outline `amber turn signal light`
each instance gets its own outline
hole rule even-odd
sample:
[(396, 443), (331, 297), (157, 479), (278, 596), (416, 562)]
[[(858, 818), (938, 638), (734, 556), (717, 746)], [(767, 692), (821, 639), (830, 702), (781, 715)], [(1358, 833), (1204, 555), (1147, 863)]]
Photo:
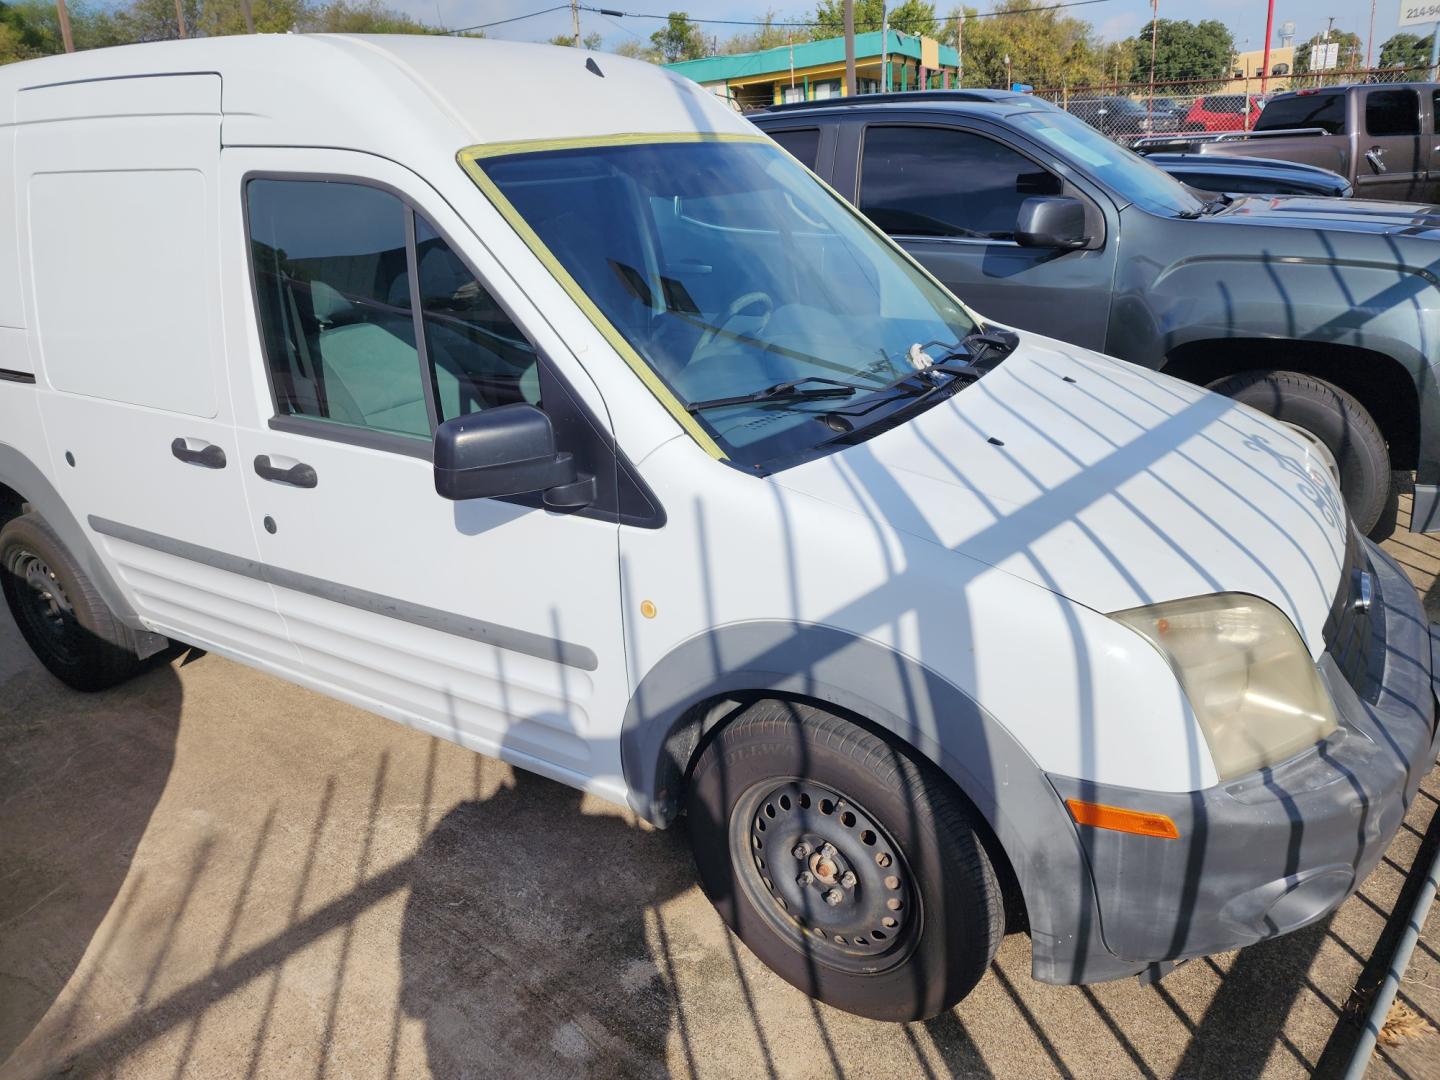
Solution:
[(1138, 811), (1075, 799), (1067, 799), (1067, 806), (1074, 820), (1079, 824), (1140, 835), (1169, 839), (1179, 839), (1179, 833), (1175, 823), (1168, 815)]

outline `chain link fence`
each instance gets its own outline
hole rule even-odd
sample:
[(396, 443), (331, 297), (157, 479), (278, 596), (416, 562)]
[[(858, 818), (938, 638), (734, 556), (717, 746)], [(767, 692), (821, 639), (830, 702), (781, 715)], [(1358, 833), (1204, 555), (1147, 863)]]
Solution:
[(1423, 70), (1388, 68), (1275, 75), (1267, 79), (1252, 77), (1227, 80), (1121, 83), (1099, 86), (1044, 88), (1033, 92), (1088, 123), (1116, 142), (1132, 146), (1137, 140), (1163, 136), (1184, 137), (1250, 131), (1259, 116), (1266, 100), (1281, 92), (1360, 83), (1374, 84), (1410, 81), (1426, 77)]

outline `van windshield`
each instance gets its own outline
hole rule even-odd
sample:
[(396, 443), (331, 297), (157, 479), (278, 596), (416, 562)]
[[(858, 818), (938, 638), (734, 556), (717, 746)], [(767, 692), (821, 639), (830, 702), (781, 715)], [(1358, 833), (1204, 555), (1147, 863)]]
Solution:
[[(601, 145), (480, 157), (475, 163), (609, 323), (725, 454), (739, 465), (762, 465), (799, 457), (842, 434), (849, 438), (903, 406), (906, 395), (883, 394), (883, 388), (915, 369), (916, 348), (938, 361), (977, 328), (965, 309), (789, 156), (767, 140), (656, 141), (641, 144)], [(794, 382), (800, 392), (774, 393), (764, 401), (717, 403)]]

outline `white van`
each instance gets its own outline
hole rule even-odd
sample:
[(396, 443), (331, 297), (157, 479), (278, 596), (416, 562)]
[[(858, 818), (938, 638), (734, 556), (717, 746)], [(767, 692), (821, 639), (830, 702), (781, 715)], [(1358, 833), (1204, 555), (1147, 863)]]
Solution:
[(1413, 590), (1392, 562), (1350, 528), (1324, 455), (1300, 435), (1224, 398), (1074, 347), (984, 323), (783, 151), (699, 87), (645, 64), (576, 50), (447, 39), (274, 36), (195, 41), (106, 50), (0, 68), (0, 314), (0, 576), (21, 630), (47, 667), (70, 686), (96, 690), (124, 678), (173, 640), (202, 647), (623, 804), (660, 827), (685, 816), (703, 887), (744, 942), (787, 980), (843, 1010), (901, 1021), (950, 1007), (982, 976), (1006, 927), (1029, 924), (1037, 979), (1062, 983), (1163, 975), (1175, 962), (1292, 931), (1327, 914), (1375, 867), (1437, 751), (1431, 636)]

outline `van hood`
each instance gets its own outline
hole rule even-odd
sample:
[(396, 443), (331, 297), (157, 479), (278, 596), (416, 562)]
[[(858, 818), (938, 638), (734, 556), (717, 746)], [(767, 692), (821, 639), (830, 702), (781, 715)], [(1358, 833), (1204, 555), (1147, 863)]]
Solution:
[(1244, 405), (1135, 365), (1026, 333), (1018, 350), (982, 379), (910, 420), (872, 439), (773, 475), (773, 482), (961, 553), (1103, 613), (1203, 594), (1235, 591), (1262, 596), (1290, 616), (1316, 657), (1323, 651), (1323, 626), (1338, 587), (1348, 525), (1343, 503), (1320, 455), (1305, 437)]
[(1248, 195), (1238, 198), (1224, 209), (1212, 215), (1208, 220), (1266, 226), (1378, 234), (1396, 234), (1436, 236), (1440, 226), (1440, 208), (1426, 204), (1301, 196)]

